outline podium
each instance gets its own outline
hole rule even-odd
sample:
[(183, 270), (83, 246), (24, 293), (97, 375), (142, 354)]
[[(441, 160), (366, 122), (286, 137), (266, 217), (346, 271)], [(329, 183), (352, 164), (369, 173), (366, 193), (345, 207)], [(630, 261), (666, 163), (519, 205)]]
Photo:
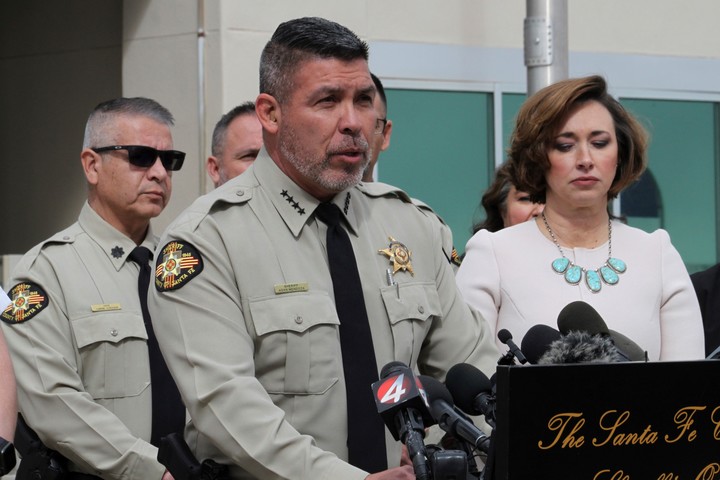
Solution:
[(497, 370), (496, 429), (494, 435), (494, 480), (560, 479), (587, 480), (655, 480), (720, 479), (720, 359), (682, 362), (670, 362), (512, 366), (499, 366)]

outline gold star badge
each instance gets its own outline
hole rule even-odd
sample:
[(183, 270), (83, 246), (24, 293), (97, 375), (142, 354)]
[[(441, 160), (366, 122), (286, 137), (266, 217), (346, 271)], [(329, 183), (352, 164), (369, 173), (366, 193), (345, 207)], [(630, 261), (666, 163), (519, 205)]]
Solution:
[(414, 273), (411, 262), (411, 251), (403, 244), (397, 241), (393, 237), (389, 237), (390, 243), (388, 248), (379, 250), (378, 252), (387, 256), (393, 265), (393, 269), (392, 273), (394, 274), (400, 270), (409, 271), (414, 277)]

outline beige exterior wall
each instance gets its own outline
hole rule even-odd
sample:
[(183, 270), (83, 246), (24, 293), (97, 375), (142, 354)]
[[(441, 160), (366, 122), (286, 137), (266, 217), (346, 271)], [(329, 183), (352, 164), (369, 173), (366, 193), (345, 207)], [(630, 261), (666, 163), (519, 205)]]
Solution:
[[(0, 242), (0, 253), (20, 253), (74, 220), (86, 193), (78, 159), (84, 119), (94, 104), (113, 96), (150, 96), (169, 108), (176, 117), (175, 147), (189, 152), (185, 167), (175, 175), (172, 203), (155, 224), (158, 232), (197, 196), (211, 188), (203, 169), (212, 128), (222, 113), (258, 94), (258, 61), (262, 48), (280, 22), (300, 16), (323, 16), (348, 26), (371, 44), (371, 68), (387, 68), (388, 62), (376, 63), (388, 50), (388, 45), (411, 46), (412, 56), (392, 58), (391, 87), (407, 81), (446, 82), (442, 66), (423, 65), (423, 49), (437, 46), (484, 49), (502, 53), (523, 51), (524, 0), (302, 0), (71, 0), (60, 2), (25, 0), (1, 5), (8, 28), (0, 34), (0, 148), (2, 220), (5, 226), (21, 219), (22, 229), (6, 232)], [(716, 0), (569, 0), (569, 48), (572, 53), (680, 57), (709, 60), (712, 69), (720, 59), (720, 3)], [(521, 57), (513, 81), (522, 86), (525, 81)], [(492, 66), (485, 68), (483, 81), (494, 82)], [(462, 64), (451, 80), (462, 83), (464, 72)], [(720, 81), (710, 93), (720, 94)], [(720, 72), (710, 71), (710, 78), (720, 77)], [(465, 67), (472, 69), (472, 56)]]

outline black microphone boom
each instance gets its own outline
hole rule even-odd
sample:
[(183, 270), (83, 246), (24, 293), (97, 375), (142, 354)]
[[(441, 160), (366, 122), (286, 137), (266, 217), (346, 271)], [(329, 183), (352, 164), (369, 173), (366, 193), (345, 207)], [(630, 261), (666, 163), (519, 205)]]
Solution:
[(511, 333), (506, 329), (501, 329), (498, 333), (498, 339), (504, 344), (508, 346), (512, 355), (516, 358), (519, 363), (523, 364), (527, 363), (527, 359), (518, 346), (513, 342)]
[(425, 390), (430, 406), (430, 410), (438, 424), (444, 431), (454, 436), (467, 442), (476, 448), (486, 453), (489, 453), (490, 441), (490, 437), (488, 436), (478, 428), (467, 418), (454, 408), (453, 403), (453, 398), (445, 386), (437, 380), (431, 377), (420, 375), (419, 378)]

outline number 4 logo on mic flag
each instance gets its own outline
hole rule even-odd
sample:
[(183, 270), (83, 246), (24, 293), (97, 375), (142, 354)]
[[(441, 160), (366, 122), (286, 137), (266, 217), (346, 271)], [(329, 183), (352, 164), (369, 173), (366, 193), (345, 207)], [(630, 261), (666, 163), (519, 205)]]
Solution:
[(377, 391), (377, 395), (378, 401), (382, 404), (395, 404), (399, 403), (408, 396), (407, 394), (411, 387), (408, 377), (404, 374), (400, 374), (383, 381), (380, 385)]
[(379, 404), (388, 407), (398, 404), (419, 395), (426, 406), (429, 405), (426, 393), (419, 379), (411, 374), (402, 373), (379, 382), (376, 391), (376, 399)]

